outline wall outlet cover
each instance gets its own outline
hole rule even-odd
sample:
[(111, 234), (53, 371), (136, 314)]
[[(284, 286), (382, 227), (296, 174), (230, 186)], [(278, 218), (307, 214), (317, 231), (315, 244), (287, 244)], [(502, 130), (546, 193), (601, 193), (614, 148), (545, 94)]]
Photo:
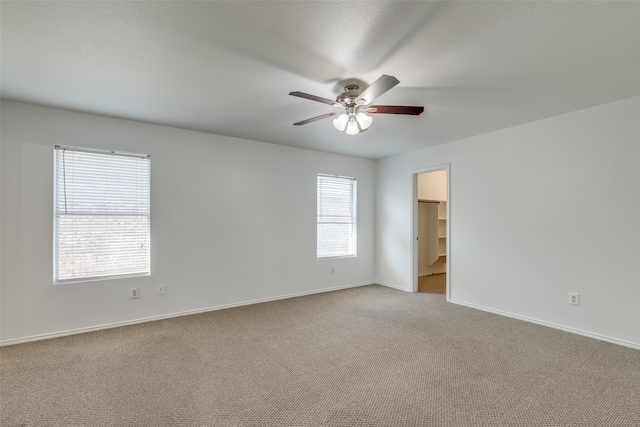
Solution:
[(580, 305), (580, 294), (578, 293), (569, 293), (569, 304), (574, 305)]

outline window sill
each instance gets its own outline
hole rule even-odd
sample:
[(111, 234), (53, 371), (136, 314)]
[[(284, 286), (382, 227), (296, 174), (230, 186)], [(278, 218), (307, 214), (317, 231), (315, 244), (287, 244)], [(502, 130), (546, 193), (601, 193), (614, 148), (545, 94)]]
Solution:
[(139, 273), (118, 275), (95, 277), (82, 278), (59, 280), (54, 280), (52, 285), (60, 285), (72, 283), (80, 283), (100, 281), (123, 279), (139, 277), (145, 277), (150, 276), (150, 271), (145, 273)]

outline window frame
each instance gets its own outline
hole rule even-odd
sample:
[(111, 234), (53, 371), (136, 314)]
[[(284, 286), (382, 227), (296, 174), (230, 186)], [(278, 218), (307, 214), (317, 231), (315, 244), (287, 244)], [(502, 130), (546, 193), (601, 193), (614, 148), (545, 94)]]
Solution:
[[(357, 178), (349, 176), (344, 176), (331, 174), (319, 173), (316, 176), (316, 197), (317, 201), (316, 212), (316, 258), (319, 260), (357, 257), (358, 248), (357, 229)], [(352, 249), (350, 252), (338, 255), (325, 255), (321, 256), (320, 237), (320, 230), (321, 218), (320, 205), (320, 180), (323, 178), (330, 178), (344, 180), (350, 182), (351, 199), (350, 204), (351, 222), (344, 224), (350, 224), (351, 228), (350, 245)]]
[[(53, 161), (54, 165), (53, 170), (53, 242), (53, 284), (58, 285), (70, 283), (88, 282), (97, 281), (150, 276), (151, 272), (151, 156), (148, 154), (141, 154), (114, 150), (58, 145), (54, 145), (53, 156)], [(95, 276), (78, 276), (70, 278), (60, 279), (60, 272), (59, 245), (60, 241), (58, 231), (59, 231), (58, 220), (59, 215), (69, 215), (58, 211), (58, 204), (59, 199), (58, 188), (58, 151), (72, 151), (102, 155), (139, 158), (146, 161), (146, 176), (143, 181), (146, 181), (145, 189), (146, 195), (146, 213), (142, 214), (131, 211), (128, 216), (139, 216), (146, 217), (145, 238), (147, 245), (145, 264), (145, 271), (135, 272), (94, 275)], [(82, 216), (108, 217), (121, 216), (106, 213), (84, 214)]]

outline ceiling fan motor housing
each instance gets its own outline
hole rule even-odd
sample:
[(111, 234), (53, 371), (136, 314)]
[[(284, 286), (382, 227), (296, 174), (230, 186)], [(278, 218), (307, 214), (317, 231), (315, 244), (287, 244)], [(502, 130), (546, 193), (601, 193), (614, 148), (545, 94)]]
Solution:
[(336, 99), (336, 101), (346, 106), (350, 106), (355, 105), (355, 101), (360, 94), (358, 85), (346, 85), (345, 88), (345, 92), (341, 93)]

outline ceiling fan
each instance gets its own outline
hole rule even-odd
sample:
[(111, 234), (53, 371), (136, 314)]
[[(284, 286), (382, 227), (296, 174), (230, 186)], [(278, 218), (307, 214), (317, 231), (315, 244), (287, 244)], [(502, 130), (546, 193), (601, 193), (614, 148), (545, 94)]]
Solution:
[(323, 103), (342, 109), (343, 110), (324, 114), (294, 123), (295, 126), (299, 126), (329, 117), (339, 115), (333, 122), (334, 126), (341, 131), (346, 131), (346, 134), (354, 135), (367, 130), (372, 122), (372, 118), (364, 113), (375, 114), (389, 114), (420, 115), (424, 110), (424, 106), (402, 106), (380, 105), (370, 105), (375, 99), (400, 83), (394, 76), (382, 75), (378, 80), (360, 92), (360, 86), (353, 84), (345, 85), (344, 92), (337, 96), (336, 101), (301, 92), (290, 92), (289, 95), (295, 96)]

